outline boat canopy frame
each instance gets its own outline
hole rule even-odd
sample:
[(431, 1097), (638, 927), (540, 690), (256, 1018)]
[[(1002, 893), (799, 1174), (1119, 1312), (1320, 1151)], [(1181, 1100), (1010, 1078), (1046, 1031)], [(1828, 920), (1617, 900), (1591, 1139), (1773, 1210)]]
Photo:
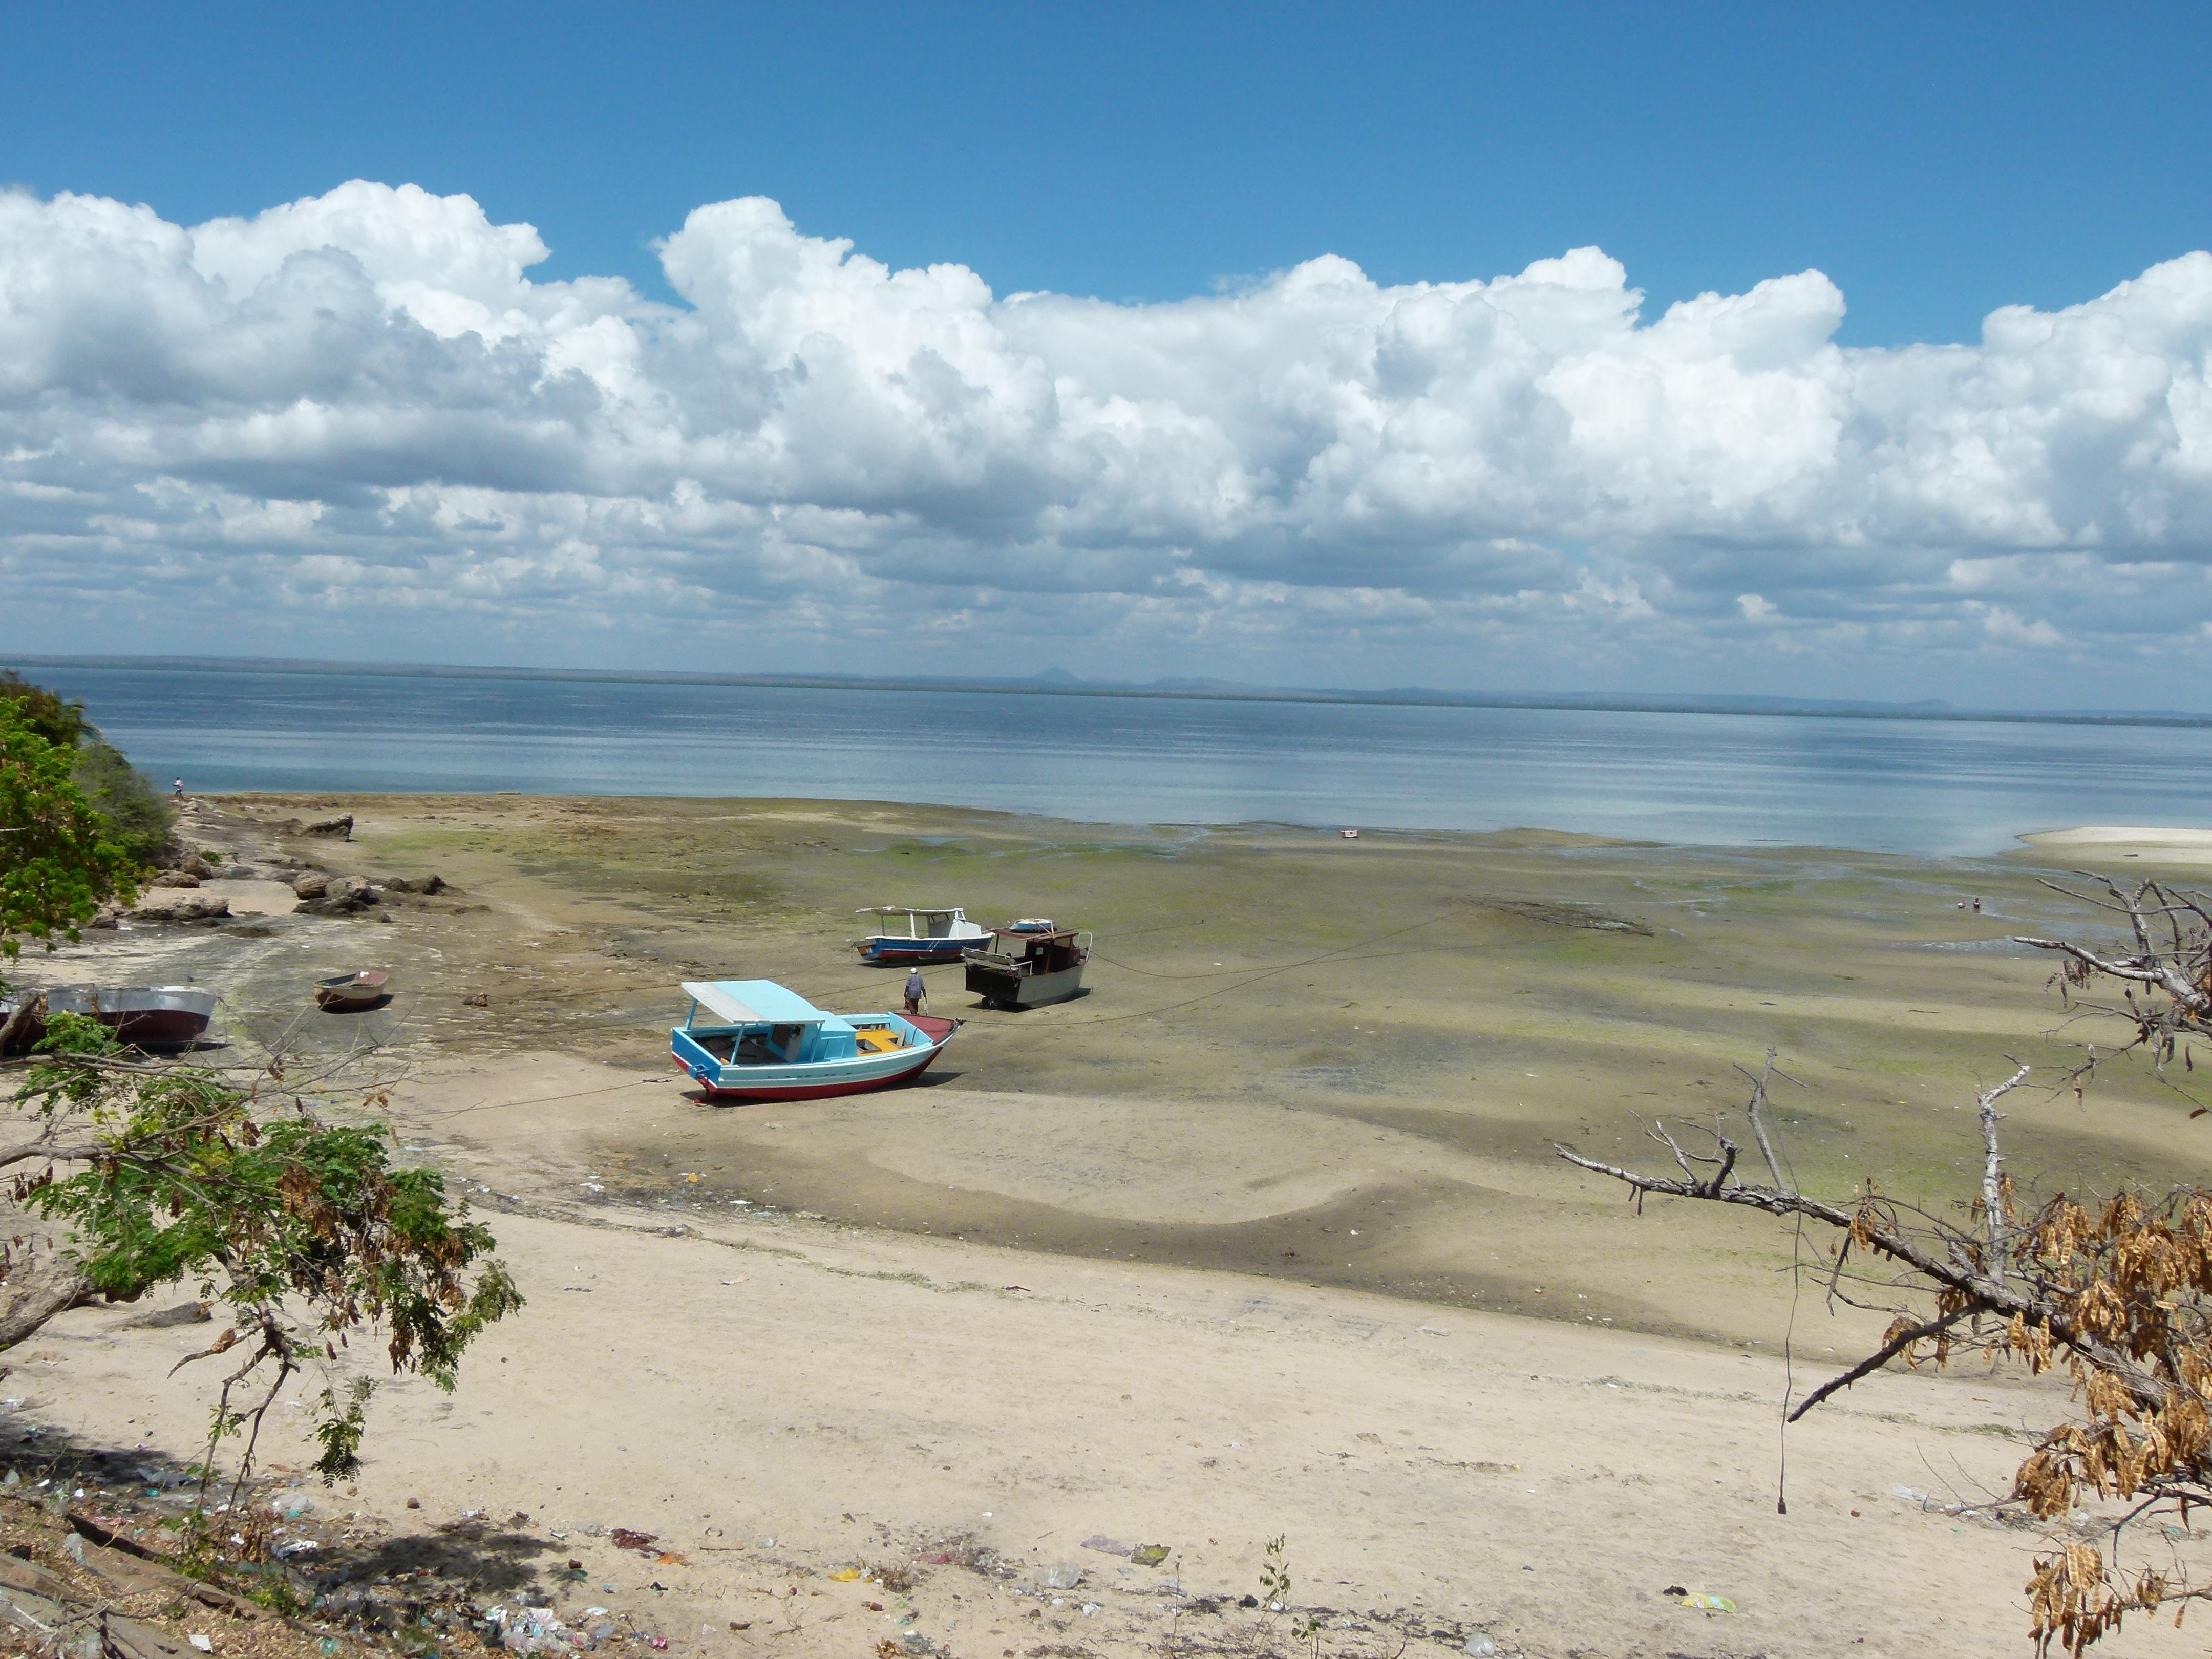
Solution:
[(684, 981), (681, 988), (695, 1004), (694, 1014), (702, 1008), (730, 1026), (757, 1024), (781, 1025), (819, 1024), (836, 1018), (784, 987), (772, 981)]

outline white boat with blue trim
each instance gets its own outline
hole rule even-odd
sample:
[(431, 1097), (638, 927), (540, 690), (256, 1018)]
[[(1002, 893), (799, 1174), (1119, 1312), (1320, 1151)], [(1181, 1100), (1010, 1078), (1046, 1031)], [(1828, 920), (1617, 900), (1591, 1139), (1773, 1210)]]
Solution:
[(714, 1099), (784, 1101), (829, 1097), (889, 1087), (916, 1078), (940, 1054), (958, 1026), (954, 1020), (887, 1012), (841, 1016), (821, 1010), (776, 981), (758, 980), (683, 983), (692, 1006), (683, 1024), (672, 1028), (672, 1053), (678, 1065)]
[(854, 942), (862, 961), (880, 965), (957, 962), (965, 951), (981, 946), (988, 936), (985, 929), (967, 919), (962, 908), (877, 906), (857, 913), (882, 919), (878, 931)]

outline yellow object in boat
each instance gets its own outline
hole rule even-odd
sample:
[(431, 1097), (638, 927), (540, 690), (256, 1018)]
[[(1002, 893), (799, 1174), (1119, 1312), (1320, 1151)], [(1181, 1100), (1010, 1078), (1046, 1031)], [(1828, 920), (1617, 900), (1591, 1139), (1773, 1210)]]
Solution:
[(857, 1030), (855, 1034), (856, 1045), (860, 1054), (871, 1054), (891, 1052), (900, 1046), (896, 1036), (888, 1030), (880, 1028), (868, 1028)]

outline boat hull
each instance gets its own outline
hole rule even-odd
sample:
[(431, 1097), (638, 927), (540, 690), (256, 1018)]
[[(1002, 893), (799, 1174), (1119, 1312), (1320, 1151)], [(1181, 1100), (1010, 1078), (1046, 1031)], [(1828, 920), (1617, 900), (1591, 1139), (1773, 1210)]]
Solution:
[(383, 1006), (392, 1000), (388, 975), (380, 971), (367, 971), (356, 975), (336, 977), (318, 982), (315, 994), (318, 1006), (328, 1012), (366, 1012)]
[(863, 963), (889, 966), (954, 962), (959, 960), (965, 950), (975, 948), (976, 939), (915, 939), (878, 938), (859, 941), (855, 946)]
[[(718, 1102), (747, 1101), (760, 1103), (811, 1100), (846, 1096), (888, 1088), (912, 1080), (927, 1069), (944, 1048), (941, 1042), (921, 1051), (899, 1069), (878, 1075), (825, 1078), (818, 1081), (781, 1080), (751, 1084), (742, 1080), (713, 1081), (699, 1077), (697, 1069), (678, 1060), (677, 1063), (691, 1074), (708, 1099)], [(722, 1068), (723, 1078), (752, 1068)]]
[(318, 1006), (325, 1012), (343, 1013), (370, 1011), (385, 1006), (392, 1000), (391, 994), (384, 991), (360, 994), (347, 994), (328, 991), (318, 991), (316, 997)]

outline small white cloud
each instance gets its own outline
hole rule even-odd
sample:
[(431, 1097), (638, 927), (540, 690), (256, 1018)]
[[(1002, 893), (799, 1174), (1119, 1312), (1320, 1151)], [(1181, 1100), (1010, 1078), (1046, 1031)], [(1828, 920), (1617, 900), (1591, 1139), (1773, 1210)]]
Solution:
[(2062, 636), (2054, 626), (2045, 620), (2026, 621), (2008, 608), (1997, 606), (1986, 611), (1982, 618), (1984, 629), (1991, 637), (2004, 643), (2033, 647), (2047, 647), (2060, 643)]
[(1741, 613), (1748, 622), (1760, 623), (1779, 618), (1781, 612), (1761, 595), (1754, 593), (1744, 593), (1737, 595), (1736, 603)]

